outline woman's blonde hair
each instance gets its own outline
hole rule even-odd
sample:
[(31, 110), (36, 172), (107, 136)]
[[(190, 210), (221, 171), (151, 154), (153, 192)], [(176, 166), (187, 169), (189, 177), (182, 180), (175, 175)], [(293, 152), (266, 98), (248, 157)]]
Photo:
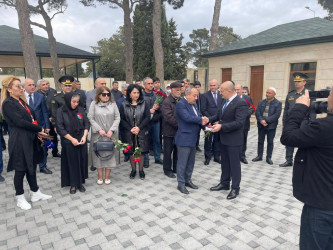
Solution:
[(8, 90), (10, 88), (12, 88), (13, 84), (14, 81), (17, 80), (20, 82), (22, 81), (17, 77), (15, 76), (7, 76), (2, 82), (1, 100), (1, 112), (2, 110), (2, 105), (5, 100), (10, 96), (10, 94)]
[(99, 101), (100, 103), (99, 95), (103, 93), (104, 90), (108, 91), (111, 95), (109, 99), (109, 102), (113, 103), (114, 101), (112, 97), (112, 96), (111, 92), (109, 88), (105, 86), (102, 86), (98, 88), (96, 92), (95, 101), (96, 105)]

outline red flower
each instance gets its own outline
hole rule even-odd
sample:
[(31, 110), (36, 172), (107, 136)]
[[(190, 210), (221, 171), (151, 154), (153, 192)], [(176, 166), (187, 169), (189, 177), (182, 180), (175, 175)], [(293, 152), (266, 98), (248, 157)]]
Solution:
[(141, 161), (140, 158), (136, 158), (136, 160), (135, 158), (136, 162), (140, 162)]
[(130, 150), (126, 149), (122, 152), (126, 153)]
[(129, 145), (125, 148), (128, 150), (129, 150), (133, 147), (130, 145)]

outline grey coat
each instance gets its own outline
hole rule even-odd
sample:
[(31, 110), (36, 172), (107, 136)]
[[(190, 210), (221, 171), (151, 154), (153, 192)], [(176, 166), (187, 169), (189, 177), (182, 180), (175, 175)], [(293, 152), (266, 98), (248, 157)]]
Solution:
[[(112, 139), (118, 139), (118, 131), (120, 120), (120, 115), (116, 103), (109, 103), (111, 102), (104, 103), (100, 102), (98, 103), (92, 102), (90, 106), (88, 114), (88, 118), (91, 124), (91, 146), (98, 141), (109, 141), (110, 139), (106, 137), (101, 137), (99, 133), (100, 130), (104, 130), (106, 133), (111, 130), (113, 132)], [(98, 158), (94, 152), (91, 154), (93, 166), (97, 168), (116, 168), (116, 156), (118, 159), (119, 153), (114, 149), (114, 155), (110, 160), (106, 161), (102, 161)], [(109, 154), (109, 152), (100, 152), (101, 157)]]

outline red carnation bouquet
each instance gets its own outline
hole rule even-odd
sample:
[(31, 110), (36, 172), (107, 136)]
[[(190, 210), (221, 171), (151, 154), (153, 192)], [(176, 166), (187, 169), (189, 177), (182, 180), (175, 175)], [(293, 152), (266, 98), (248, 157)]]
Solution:
[(167, 95), (160, 91), (154, 90), (156, 96), (156, 100), (155, 100), (154, 104), (158, 104), (159, 105), (167, 96)]
[[(120, 140), (112, 140), (114, 141), (116, 145), (115, 147), (117, 150), (121, 150), (125, 153), (127, 153), (132, 149), (132, 145), (130, 145), (126, 143), (124, 143)], [(140, 147), (136, 147), (134, 150), (133, 155), (134, 157), (133, 162), (140, 162), (140, 158), (139, 158), (141, 154), (142, 150)]]

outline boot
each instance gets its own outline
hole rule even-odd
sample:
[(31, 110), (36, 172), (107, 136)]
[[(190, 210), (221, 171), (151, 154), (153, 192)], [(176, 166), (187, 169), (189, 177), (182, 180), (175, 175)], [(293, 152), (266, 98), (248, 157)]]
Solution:
[(52, 196), (44, 194), (40, 192), (40, 190), (39, 188), (36, 192), (30, 191), (31, 199), (32, 202), (36, 202), (40, 200), (47, 200), (51, 198), (52, 198)]
[(31, 209), (31, 206), (27, 201), (24, 195), (24, 194), (20, 195), (17, 195), (16, 198), (17, 202), (17, 206), (24, 210), (28, 210)]

